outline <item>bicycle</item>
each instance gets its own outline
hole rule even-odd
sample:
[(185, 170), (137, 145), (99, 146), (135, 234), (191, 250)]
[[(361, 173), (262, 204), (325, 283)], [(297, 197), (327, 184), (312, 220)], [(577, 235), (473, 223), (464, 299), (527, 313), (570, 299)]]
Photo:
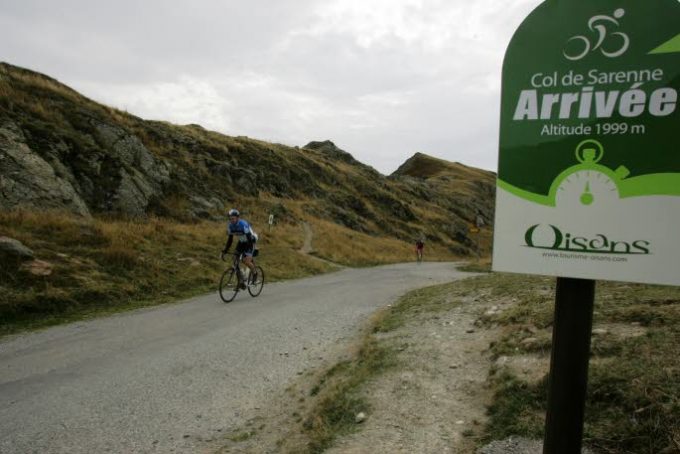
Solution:
[(415, 245), (416, 259), (417, 263), (421, 263), (423, 260), (424, 241), (422, 239), (418, 239), (420, 240), (417, 240)]
[(257, 297), (262, 291), (264, 284), (264, 270), (259, 266), (255, 264), (256, 274), (256, 281), (251, 280), (253, 276), (250, 269), (246, 267), (246, 271), (250, 274), (245, 275), (241, 269), (240, 264), (243, 257), (242, 253), (235, 253), (231, 267), (226, 269), (222, 275), (219, 286), (219, 293), (222, 300), (226, 303), (233, 301), (240, 290), (247, 289), (251, 297)]

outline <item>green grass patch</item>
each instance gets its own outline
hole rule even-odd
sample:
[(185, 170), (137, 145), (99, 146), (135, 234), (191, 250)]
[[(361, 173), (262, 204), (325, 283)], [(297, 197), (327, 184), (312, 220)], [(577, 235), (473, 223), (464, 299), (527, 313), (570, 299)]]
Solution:
[(613, 361), (593, 364), (590, 371), (586, 415), (585, 442), (603, 452), (659, 453), (664, 452), (678, 452), (680, 448), (680, 369), (677, 358), (677, 350), (680, 343), (680, 330), (677, 323), (673, 326), (663, 329), (651, 329), (646, 336), (621, 341), (620, 350)]
[(510, 435), (520, 434), (527, 437), (542, 438), (543, 434), (544, 413), (545, 411), (544, 404), (546, 393), (546, 386), (544, 380), (539, 384), (528, 384), (518, 379), (506, 370), (491, 372), (489, 382), (495, 390), (495, 399), (488, 409), (489, 419), (482, 441), (486, 442), (503, 439)]
[(370, 408), (361, 392), (362, 385), (387, 369), (396, 365), (395, 352), (379, 343), (372, 334), (366, 334), (355, 356), (350, 360), (341, 362), (335, 365), (322, 375), (310, 393), (316, 400), (311, 410), (304, 420), (303, 427), (309, 441), (304, 451), (311, 453), (320, 453), (332, 445), (333, 439), (351, 432), (356, 428), (355, 416), (360, 412), (369, 412)]
[(357, 429), (356, 415), (361, 412), (369, 414), (371, 409), (362, 391), (363, 385), (385, 371), (397, 365), (396, 351), (382, 344), (369, 329), (363, 337), (350, 357), (321, 372), (305, 399), (300, 398), (299, 402), (306, 402), (306, 408), (292, 414), (300, 425), (298, 434), (293, 437), (287, 436), (277, 442), (280, 452), (297, 453), (321, 453), (330, 447), (336, 438), (350, 433)]
[[(584, 442), (597, 453), (644, 453), (677, 452), (680, 448), (680, 372), (676, 349), (680, 342), (680, 288), (611, 282), (599, 282), (596, 291), (594, 326), (605, 331), (593, 337), (585, 418)], [(516, 302), (501, 313), (481, 316), (484, 324), (503, 326), (505, 334), (490, 347), (496, 357), (528, 354), (549, 355), (554, 304), (554, 278), (533, 277), (517, 275), (495, 274), (478, 280), (478, 290), (495, 302), (512, 297)], [(511, 436), (542, 438), (547, 398), (546, 380), (527, 384), (501, 365), (499, 370), (492, 370), (489, 381), (495, 396), (489, 411), (490, 420), (486, 429), (485, 440), (501, 439)], [(534, 342), (521, 342), (531, 336)]]

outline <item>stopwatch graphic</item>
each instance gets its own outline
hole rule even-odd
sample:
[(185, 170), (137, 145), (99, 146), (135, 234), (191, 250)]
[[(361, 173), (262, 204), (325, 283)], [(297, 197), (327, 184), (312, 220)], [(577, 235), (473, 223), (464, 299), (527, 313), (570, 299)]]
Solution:
[(579, 163), (563, 171), (555, 180), (551, 188), (551, 193), (554, 197), (555, 205), (570, 208), (602, 206), (620, 198), (619, 191), (619, 182), (628, 176), (629, 172), (624, 166), (620, 166), (614, 171), (607, 167), (598, 164), (604, 155), (604, 148), (600, 142), (588, 138), (577, 145), (575, 152), (576, 159)]

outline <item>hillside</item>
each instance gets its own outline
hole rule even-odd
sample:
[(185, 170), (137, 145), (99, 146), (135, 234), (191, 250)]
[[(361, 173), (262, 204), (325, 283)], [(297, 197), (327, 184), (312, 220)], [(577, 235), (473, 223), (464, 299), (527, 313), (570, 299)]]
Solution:
[(0, 67), (0, 153), (3, 161), (0, 197), (0, 207), (5, 210), (21, 207), (66, 209), (82, 216), (110, 214), (134, 217), (153, 214), (186, 220), (222, 215), (226, 205), (248, 205), (249, 199), (257, 199), (266, 211), (286, 213), (287, 201), (304, 201), (303, 215), (329, 220), (342, 226), (374, 235), (385, 235), (409, 241), (419, 232), (461, 255), (470, 254), (465, 226), (474, 220), (478, 210), (491, 221), (495, 174), (417, 154), (389, 178), (358, 161), (329, 141), (311, 143), (301, 148), (269, 143), (245, 137), (231, 137), (206, 130), (197, 125), (179, 126), (157, 121), (146, 121), (124, 112), (95, 103), (55, 80), (43, 75), (2, 63)]
[[(47, 76), (0, 62), (0, 291), (0, 322), (8, 333), (13, 326), (38, 318), (114, 310), (176, 299), (214, 288), (223, 266), (216, 256), (224, 241), (225, 210), (237, 206), (261, 234), (264, 253), (260, 259), (270, 279), (277, 280), (328, 271), (334, 264), (358, 267), (413, 259), (413, 239), (424, 236), (427, 242), (426, 260), (444, 260), (488, 253), (492, 226), (470, 234), (470, 227), (479, 215), (489, 224), (493, 213), (495, 174), (417, 154), (392, 175), (386, 177), (328, 141), (313, 141), (302, 147), (291, 147), (241, 136), (233, 137), (209, 131), (197, 125), (180, 126), (158, 121), (148, 121), (93, 101)], [(9, 239), (18, 240), (32, 251), (20, 260), (35, 260), (21, 265), (6, 258), (3, 247), (14, 247)], [(276, 216), (273, 228), (266, 227), (270, 214)]]
[[(475, 216), (480, 216), (482, 221), (486, 224), (493, 222), (493, 204), (484, 203), (495, 198), (495, 191), (494, 180), (489, 185), (489, 178), (495, 177), (489, 172), (484, 170), (466, 166), (460, 163), (455, 163), (432, 157), (422, 153), (417, 153), (402, 164), (391, 176), (402, 181), (411, 178), (421, 182), (431, 189), (437, 198), (434, 202), (459, 217), (471, 223), (477, 220)], [(447, 193), (455, 197), (446, 197)]]

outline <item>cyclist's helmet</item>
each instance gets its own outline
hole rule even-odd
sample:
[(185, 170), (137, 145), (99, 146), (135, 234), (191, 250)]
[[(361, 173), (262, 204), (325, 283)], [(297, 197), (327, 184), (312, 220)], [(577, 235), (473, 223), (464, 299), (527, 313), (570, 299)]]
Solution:
[(236, 209), (230, 209), (228, 213), (228, 215), (229, 217), (234, 216), (239, 217), (240, 215), (239, 211)]

